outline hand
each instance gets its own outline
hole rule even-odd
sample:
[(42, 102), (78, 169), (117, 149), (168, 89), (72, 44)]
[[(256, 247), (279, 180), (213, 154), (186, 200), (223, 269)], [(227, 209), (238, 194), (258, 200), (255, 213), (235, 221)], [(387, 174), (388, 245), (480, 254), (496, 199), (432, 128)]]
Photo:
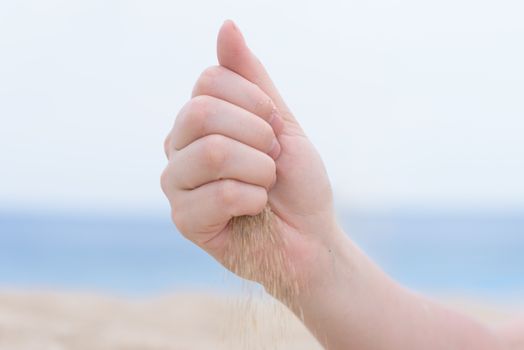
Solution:
[(195, 85), (191, 99), (181, 110), (165, 143), (165, 149), (169, 162), (161, 178), (162, 187), (172, 207), (172, 218), (181, 233), (223, 263), (230, 234), (228, 223), (233, 217), (259, 214), (268, 202), (276, 217), (278, 232), (286, 242), (286, 258), (301, 281), (309, 279), (320, 253), (328, 250), (337, 232), (332, 202), (332, 193), (327, 175), (320, 157), (277, 91), (263, 66), (246, 45), (240, 32), (233, 22), (226, 21), (219, 32), (217, 47), (219, 65), (206, 69)]
[(172, 217), (180, 232), (227, 266), (228, 244), (231, 238), (230, 221), (233, 217), (259, 214), (268, 204), (275, 215), (277, 233), (285, 242), (284, 256), (294, 273), (293, 278), (300, 292), (288, 300), (281, 300), (291, 308), (325, 347), (331, 349), (501, 349), (499, 339), (488, 329), (470, 319), (407, 291), (389, 278), (353, 244), (337, 226), (334, 214), (330, 184), (320, 157), (281, 98), (262, 65), (246, 46), (240, 32), (232, 22), (227, 21), (220, 30), (217, 48), (220, 66), (208, 68), (196, 83), (192, 98), (180, 112), (173, 128), (165, 141), (165, 150), (169, 161), (160, 181), (172, 207)]

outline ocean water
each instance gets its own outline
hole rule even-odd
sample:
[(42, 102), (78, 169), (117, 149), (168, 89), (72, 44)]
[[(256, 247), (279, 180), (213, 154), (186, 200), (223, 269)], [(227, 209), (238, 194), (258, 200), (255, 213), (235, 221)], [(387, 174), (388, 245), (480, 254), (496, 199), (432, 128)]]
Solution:
[[(0, 289), (48, 289), (94, 291), (125, 295), (155, 295), (183, 289), (218, 290), (228, 291), (236, 285), (217, 262), (181, 236), (167, 218), (128, 216), (16, 213), (0, 213)], [(407, 213), (383, 214), (366, 213), (358, 215), (342, 215), (341, 220), (350, 237), (388, 273), (402, 283), (416, 290), (440, 294), (445, 293), (502, 299), (524, 298), (524, 214), (481, 214), (475, 215)]]

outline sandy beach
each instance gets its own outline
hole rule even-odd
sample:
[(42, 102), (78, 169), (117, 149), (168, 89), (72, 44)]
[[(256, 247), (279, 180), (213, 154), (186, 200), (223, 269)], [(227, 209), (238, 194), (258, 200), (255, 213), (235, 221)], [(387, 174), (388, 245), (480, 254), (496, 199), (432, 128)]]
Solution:
[[(24, 350), (95, 349), (149, 349), (153, 350), (232, 349), (258, 348), (263, 349), (321, 349), (314, 339), (294, 317), (282, 309), (264, 302), (259, 302), (253, 307), (247, 308), (245, 303), (226, 296), (219, 297), (208, 294), (179, 294), (151, 299), (133, 299), (115, 298), (96, 295), (65, 293), (11, 293), (0, 293), (0, 349)], [(257, 313), (247, 313), (246, 308)]]
[[(48, 350), (75, 349), (150, 349), (154, 350), (241, 349), (321, 349), (317, 342), (296, 319), (285, 310), (267, 301), (257, 301), (250, 307), (234, 298), (201, 293), (183, 293), (148, 299), (117, 298), (92, 294), (45, 292), (2, 292), (0, 296), (0, 349), (25, 350), (33, 349)], [(514, 315), (523, 311), (522, 307), (493, 305), (457, 298), (448, 298), (446, 303), (495, 326), (502, 326)]]

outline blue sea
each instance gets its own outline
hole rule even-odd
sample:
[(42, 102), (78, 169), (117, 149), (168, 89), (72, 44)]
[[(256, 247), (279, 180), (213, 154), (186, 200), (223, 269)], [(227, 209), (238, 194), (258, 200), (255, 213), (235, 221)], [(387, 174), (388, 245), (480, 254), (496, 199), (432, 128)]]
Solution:
[[(142, 296), (161, 294), (181, 290), (229, 290), (234, 285), (226, 280), (224, 269), (210, 257), (181, 236), (168, 218), (141, 217), (136, 215), (64, 214), (49, 214), (0, 212), (0, 289), (73, 290), (110, 293), (120, 295)], [(341, 215), (342, 225), (354, 241), (388, 273), (402, 283), (416, 290), (438, 294), (456, 294), (503, 300), (524, 297), (524, 214), (461, 214), (415, 213), (367, 213)]]

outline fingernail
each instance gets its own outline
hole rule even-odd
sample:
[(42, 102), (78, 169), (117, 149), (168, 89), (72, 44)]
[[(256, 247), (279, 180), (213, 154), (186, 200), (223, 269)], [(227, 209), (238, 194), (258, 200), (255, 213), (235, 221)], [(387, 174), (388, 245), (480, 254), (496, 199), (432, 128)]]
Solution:
[(229, 19), (224, 21), (224, 24), (229, 23), (230, 23), (233, 30), (239, 34), (242, 39), (242, 40), (246, 41), (245, 40), (242, 33), (237, 25), (233, 20)]
[(279, 143), (276, 139), (274, 139), (271, 147), (268, 153), (268, 155), (272, 157), (273, 159), (277, 159), (280, 154), (281, 150), (281, 147)]
[(274, 186), (275, 186), (277, 181), (277, 178), (276, 173), (274, 177), (274, 178), (269, 188), (270, 191)]
[(272, 127), (276, 135), (279, 135), (281, 132), (284, 126), (282, 118), (275, 109), (271, 114), (269, 119), (268, 121), (269, 123)]

